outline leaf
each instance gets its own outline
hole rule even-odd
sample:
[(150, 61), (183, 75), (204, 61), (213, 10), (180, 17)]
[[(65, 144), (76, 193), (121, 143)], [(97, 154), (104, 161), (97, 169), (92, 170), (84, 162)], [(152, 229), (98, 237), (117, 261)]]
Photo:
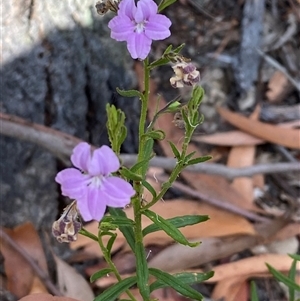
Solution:
[(173, 142), (169, 141), (168, 142), (170, 145), (173, 153), (177, 160), (180, 160), (181, 156), (180, 152), (179, 151)]
[(251, 281), (251, 301), (259, 301), (257, 291), (256, 286), (254, 281)]
[(151, 185), (150, 183), (145, 180), (143, 180), (142, 183), (143, 186), (152, 194), (153, 198), (156, 198), (157, 194), (155, 190)]
[[(130, 227), (124, 226), (119, 227), (120, 230), (124, 236), (130, 247), (134, 252), (135, 246), (135, 241), (133, 229)], [(109, 212), (112, 216), (116, 216), (127, 217), (125, 213), (121, 209), (109, 207)]]
[(129, 180), (135, 181), (139, 181), (138, 182), (142, 181), (142, 177), (140, 175), (135, 173), (130, 170), (132, 169), (129, 169), (124, 166), (119, 170), (119, 171), (122, 176)]
[(298, 254), (288, 254), (290, 257), (297, 261), (300, 261), (300, 255)]
[(137, 163), (133, 165), (130, 169), (133, 173), (137, 172), (139, 169), (145, 165), (149, 164), (149, 162), (151, 158), (152, 157), (148, 158)]
[(109, 301), (115, 301), (116, 298), (123, 292), (128, 289), (136, 283), (136, 276), (131, 276), (133, 277), (126, 278), (112, 286), (107, 289), (102, 293), (95, 298), (94, 301), (104, 301), (102, 300)]
[(127, 97), (140, 97), (138, 98), (143, 99), (144, 97), (142, 93), (137, 90), (122, 90), (118, 88), (116, 88), (117, 92), (122, 96)]
[(177, 1), (178, 0), (162, 0), (158, 7), (158, 12), (160, 12), (164, 9)]
[(280, 282), (284, 283), (289, 288), (291, 288), (297, 291), (300, 291), (300, 286), (293, 281), (291, 279), (280, 272), (267, 263), (266, 264), (270, 272), (274, 277), (276, 279)]
[(145, 210), (141, 212), (148, 217), (156, 226), (162, 230), (169, 236), (173, 238), (173, 239), (181, 244), (186, 245), (193, 247), (199, 245), (199, 243), (190, 243), (180, 231), (173, 225), (169, 221), (164, 219), (156, 213), (149, 210)]
[(294, 149), (300, 149), (299, 139), (300, 135), (300, 129), (291, 129), (283, 128), (278, 126), (265, 123), (258, 121), (252, 120), (239, 114), (232, 112), (224, 108), (219, 107), (217, 110), (222, 117), (231, 124), (244, 131), (257, 137), (273, 143), (288, 147)]
[[(190, 285), (195, 283), (199, 283), (204, 281), (212, 277), (214, 273), (215, 272), (211, 271), (207, 273), (187, 273), (187, 272), (175, 274), (171, 275), (183, 283), (186, 284)], [(168, 286), (167, 284), (159, 280), (157, 280), (150, 285), (150, 290), (151, 292), (158, 289)]]
[[(180, 216), (168, 219), (165, 220), (171, 223), (171, 224), (177, 228), (179, 228), (183, 227), (200, 223), (208, 220), (210, 218), (206, 215), (207, 216), (199, 215), (187, 215), (183, 216)], [(155, 224), (152, 224), (143, 229), (143, 236), (145, 236), (150, 233), (162, 230), (160, 227)]]
[(203, 157), (193, 158), (195, 159), (190, 159), (186, 164), (186, 166), (193, 165), (205, 162), (213, 158), (211, 157), (213, 156), (201, 156)]
[(133, 227), (135, 224), (135, 222), (131, 219), (126, 216), (126, 213), (123, 217), (123, 215), (108, 215), (104, 216), (102, 220), (101, 219), (101, 223), (110, 223), (119, 226), (129, 227)]
[(111, 236), (107, 243), (107, 244), (106, 248), (108, 253), (111, 254), (112, 247), (117, 237), (117, 234), (115, 234)]
[(147, 136), (155, 140), (163, 140), (165, 137), (165, 133), (161, 130), (152, 130), (154, 131), (147, 132), (143, 135), (146, 136)]
[(104, 269), (103, 269), (94, 273), (90, 278), (90, 282), (93, 282), (97, 280), (98, 279), (103, 278), (101, 277), (106, 276), (113, 271), (111, 268), (106, 268)]
[(184, 283), (179, 279), (169, 274), (157, 269), (151, 268), (149, 268), (149, 273), (155, 277), (165, 285), (171, 287), (181, 294), (189, 298), (199, 300), (203, 300), (203, 296), (198, 292), (192, 288), (188, 285)]
[[(144, 158), (148, 158), (150, 162), (150, 160), (153, 156), (153, 148), (154, 140), (152, 138), (148, 138), (145, 143), (144, 152)], [(141, 168), (141, 173), (142, 175), (146, 175), (147, 169), (148, 169), (149, 161), (148, 164), (143, 165)]]
[(91, 300), (95, 297), (89, 284), (83, 276), (79, 274), (76, 270), (64, 261), (55, 255), (54, 257), (56, 263), (57, 273), (57, 281), (59, 289), (62, 293), (64, 295), (75, 298), (81, 300)]
[(148, 266), (145, 254), (145, 250), (144, 246), (142, 242), (137, 242), (135, 247), (136, 265), (137, 283), (140, 293), (143, 298), (147, 300), (149, 297), (150, 292), (148, 282), (149, 277), (149, 273)]
[[(295, 282), (297, 270), (296, 271), (297, 261), (298, 260), (294, 259), (291, 267), (288, 274), (288, 277), (291, 281)], [(289, 288), (289, 299), (290, 301), (294, 301), (295, 299), (295, 290), (293, 288)]]

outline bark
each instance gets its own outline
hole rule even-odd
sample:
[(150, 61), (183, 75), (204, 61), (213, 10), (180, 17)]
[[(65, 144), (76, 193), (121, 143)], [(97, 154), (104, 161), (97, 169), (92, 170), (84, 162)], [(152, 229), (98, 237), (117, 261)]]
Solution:
[[(107, 23), (113, 15), (102, 17), (96, 14), (95, 2), (91, 0), (58, 1), (54, 0), (3, 0), (3, 32), (2, 61), (0, 73), (1, 81), (1, 111), (19, 116), (33, 122), (40, 123), (76, 136), (97, 145), (108, 144), (105, 125), (106, 121), (105, 105), (112, 102), (131, 116), (127, 119), (128, 137), (121, 151), (132, 153), (136, 152), (137, 126), (139, 103), (138, 99), (124, 99), (115, 92), (116, 86), (125, 89), (134, 88), (134, 77), (129, 71), (132, 60), (128, 55), (124, 44), (110, 39)], [(59, 189), (54, 180), (58, 169), (63, 167), (52, 155), (36, 145), (1, 136), (0, 143), (1, 154), (0, 221), (1, 225), (12, 226), (30, 219), (39, 229), (44, 225), (50, 226), (57, 215)]]

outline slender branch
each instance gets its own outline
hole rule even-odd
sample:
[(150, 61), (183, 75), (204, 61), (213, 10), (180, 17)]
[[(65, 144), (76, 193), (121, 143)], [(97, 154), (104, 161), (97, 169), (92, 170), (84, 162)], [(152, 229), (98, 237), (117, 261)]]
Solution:
[(0, 238), (5, 241), (8, 245), (16, 251), (24, 258), (44, 284), (51, 293), (56, 296), (63, 296), (63, 295), (52, 282), (49, 277), (39, 266), (29, 254), (11, 238), (1, 227), (0, 230)]
[[(251, 212), (244, 209), (236, 206), (230, 203), (225, 202), (222, 200), (216, 199), (205, 194), (195, 190), (183, 184), (176, 181), (177, 182), (173, 182), (172, 187), (177, 189), (187, 194), (203, 201), (207, 203), (217, 207), (245, 217), (251, 220), (259, 222), (268, 222), (271, 221), (267, 218), (263, 217)], [(159, 180), (157, 181), (163, 182), (167, 180), (167, 177), (160, 175), (155, 176)]]
[[(0, 113), (0, 134), (34, 143), (43, 147), (67, 164), (70, 164), (69, 159), (73, 149), (81, 140), (76, 137), (42, 125), (33, 123), (21, 118), (11, 115)], [(219, 175), (231, 180), (238, 177), (250, 177), (256, 174), (285, 173), (295, 171), (300, 171), (300, 163), (290, 162), (292, 163), (280, 163), (262, 164), (241, 168), (230, 168), (221, 164), (203, 163), (187, 167), (185, 170), (204, 174)], [(160, 167), (167, 170), (173, 170), (176, 164), (176, 160), (172, 158), (156, 157), (150, 161), (150, 166)], [(121, 154), (121, 159), (124, 165), (130, 166), (136, 163), (137, 157), (136, 155)]]

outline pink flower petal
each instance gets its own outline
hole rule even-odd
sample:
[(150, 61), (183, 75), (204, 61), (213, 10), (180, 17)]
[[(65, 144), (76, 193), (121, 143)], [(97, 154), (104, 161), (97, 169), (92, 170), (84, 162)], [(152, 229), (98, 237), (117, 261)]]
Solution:
[(120, 178), (116, 177), (107, 177), (103, 182), (103, 186), (102, 188), (107, 200), (106, 202), (107, 206), (114, 207), (122, 207), (122, 208), (130, 203), (130, 199), (135, 195), (135, 191), (131, 185), (131, 184)]
[(87, 187), (87, 184), (90, 178), (88, 175), (84, 175), (78, 170), (74, 168), (68, 168), (58, 173), (55, 179), (55, 181), (61, 185), (62, 195), (70, 197), (68, 198), (79, 200), (85, 197), (85, 191)]
[(95, 220), (100, 221), (103, 217), (105, 213), (106, 205), (106, 201), (105, 194), (98, 188), (89, 187), (88, 192), (88, 198), (87, 205), (90, 216)]
[(84, 142), (80, 143), (73, 149), (73, 152), (71, 156), (71, 161), (75, 167), (76, 167), (83, 171), (87, 172), (88, 169), (87, 168), (89, 161), (91, 157), (91, 147), (88, 143)]
[(149, 18), (149, 22), (146, 24), (145, 29), (145, 35), (149, 38), (153, 40), (162, 40), (170, 36), (171, 34), (169, 27), (171, 26), (171, 22), (168, 18), (163, 15), (154, 15)]
[(118, 15), (121, 16), (127, 16), (132, 20), (134, 19), (134, 15), (135, 15), (137, 9), (134, 0), (122, 0), (120, 4), (119, 5)]
[(131, 35), (130, 35), (127, 40), (127, 47), (133, 59), (137, 59), (138, 58), (142, 60), (146, 58), (149, 53), (151, 49), (151, 46), (152, 40), (147, 37), (142, 33), (140, 34), (135, 33)]
[(106, 176), (107, 175), (118, 170), (120, 166), (120, 163), (118, 158), (111, 148), (105, 145), (98, 149), (93, 152), (92, 158), (89, 164), (88, 169), (88, 173), (93, 176), (100, 175)]
[(79, 211), (81, 216), (82, 216), (83, 220), (88, 221), (92, 220), (93, 218), (90, 212), (87, 201), (83, 202), (84, 201), (77, 201), (77, 207)]
[(148, 20), (151, 15), (153, 15), (157, 14), (157, 11), (158, 7), (156, 4), (153, 0), (139, 0), (137, 4), (137, 8), (134, 18), (137, 23), (143, 22), (144, 20)]
[(130, 19), (130, 18), (126, 16), (121, 17), (118, 16), (114, 18), (108, 23), (108, 26), (111, 30), (111, 38), (112, 38), (118, 41), (126, 41), (129, 35), (133, 33), (134, 31), (134, 24)]

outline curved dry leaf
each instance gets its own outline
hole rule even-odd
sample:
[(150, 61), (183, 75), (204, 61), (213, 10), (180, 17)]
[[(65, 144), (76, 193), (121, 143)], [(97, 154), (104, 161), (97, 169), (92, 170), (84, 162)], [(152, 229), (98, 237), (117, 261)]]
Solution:
[(59, 289), (64, 295), (72, 298), (76, 298), (80, 301), (89, 301), (94, 299), (94, 295), (92, 290), (90, 286), (84, 278), (72, 267), (55, 255), (54, 257), (56, 264), (57, 272), (57, 276)]
[(19, 301), (79, 301), (81, 300), (65, 297), (59, 297), (53, 296), (49, 294), (42, 294), (36, 293), (38, 294), (34, 294), (26, 296), (20, 299)]
[(264, 140), (294, 149), (300, 149), (300, 130), (296, 129), (289, 129), (265, 123), (258, 121), (252, 120), (239, 114), (232, 112), (224, 108), (218, 107), (217, 110), (222, 117), (231, 124), (244, 131)]
[[(34, 273), (31, 267), (25, 259), (17, 251), (0, 239), (0, 250), (5, 259), (4, 266), (7, 278), (7, 289), (20, 298), (28, 294), (32, 287), (34, 279)], [(39, 237), (32, 223), (27, 222), (12, 229), (3, 229), (26, 253), (30, 255), (44, 272), (48, 273), (46, 260), (43, 248)], [(40, 281), (39, 286), (44, 286)]]
[[(232, 277), (242, 277), (247, 276), (247, 278), (259, 276), (261, 274), (265, 273), (269, 274), (268, 269), (265, 263), (269, 264), (279, 271), (284, 272), (288, 272), (291, 266), (293, 259), (287, 255), (277, 254), (263, 254), (244, 259), (234, 262), (224, 264), (214, 267), (214, 276), (206, 282), (216, 282), (231, 278)], [(297, 271), (300, 272), (300, 268), (298, 265)]]
[(221, 146), (228, 146), (249, 145), (257, 145), (264, 144), (266, 140), (260, 139), (254, 136), (238, 130), (233, 130), (235, 131), (230, 131), (226, 132), (211, 134), (212, 135), (194, 136), (192, 137), (192, 141), (200, 142)]
[[(247, 277), (231, 277), (233, 278), (226, 279), (218, 282), (214, 288), (213, 292), (211, 297), (215, 300), (232, 301), (247, 301), (249, 296), (248, 297), (248, 292)], [(245, 293), (245, 289), (246, 287), (246, 291)]]

